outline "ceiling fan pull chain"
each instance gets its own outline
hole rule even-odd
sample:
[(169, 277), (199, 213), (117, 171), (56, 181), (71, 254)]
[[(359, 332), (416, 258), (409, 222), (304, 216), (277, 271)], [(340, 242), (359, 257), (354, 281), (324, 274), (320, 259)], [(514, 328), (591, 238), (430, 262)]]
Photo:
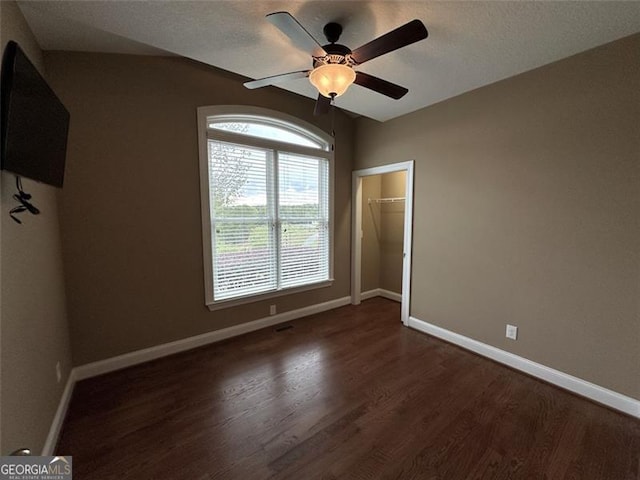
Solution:
[(335, 151), (335, 99), (335, 95), (331, 97), (331, 135), (333, 140), (332, 147), (332, 151)]

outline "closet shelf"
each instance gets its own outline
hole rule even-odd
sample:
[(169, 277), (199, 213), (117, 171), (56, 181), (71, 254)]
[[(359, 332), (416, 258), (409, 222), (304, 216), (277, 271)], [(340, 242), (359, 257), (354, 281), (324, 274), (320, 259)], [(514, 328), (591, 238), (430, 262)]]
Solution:
[(386, 198), (369, 198), (368, 201), (369, 204), (374, 203), (394, 203), (401, 202), (405, 201), (405, 197), (388, 197)]

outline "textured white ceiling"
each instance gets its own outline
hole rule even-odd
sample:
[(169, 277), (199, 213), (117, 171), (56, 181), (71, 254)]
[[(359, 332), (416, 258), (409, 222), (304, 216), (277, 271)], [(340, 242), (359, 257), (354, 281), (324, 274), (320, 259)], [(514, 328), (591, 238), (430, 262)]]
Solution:
[[(640, 31), (640, 2), (497, 1), (493, 2), (369, 1), (112, 1), (20, 1), (19, 5), (43, 49), (150, 54), (154, 55), (173, 54), (191, 58), (253, 79), (311, 67), (310, 55), (292, 46), (287, 37), (264, 19), (266, 13), (289, 10), (323, 45), (322, 27), (329, 21), (337, 21), (345, 27), (340, 42), (353, 49), (415, 18), (422, 20), (430, 31), (428, 39), (365, 63), (357, 69), (410, 88), (404, 99), (396, 101), (355, 85), (337, 100), (337, 105), (358, 114), (382, 121), (402, 115), (462, 93)], [(285, 83), (282, 88), (313, 98), (318, 95), (306, 78)]]

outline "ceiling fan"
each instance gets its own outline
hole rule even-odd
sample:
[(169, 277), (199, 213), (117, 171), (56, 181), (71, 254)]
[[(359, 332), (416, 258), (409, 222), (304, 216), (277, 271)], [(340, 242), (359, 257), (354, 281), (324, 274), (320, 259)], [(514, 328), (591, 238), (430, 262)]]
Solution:
[(334, 98), (343, 94), (352, 83), (356, 84), (395, 99), (399, 99), (409, 92), (406, 88), (354, 69), (356, 67), (370, 60), (426, 38), (429, 33), (422, 22), (416, 19), (385, 34), (354, 50), (337, 43), (342, 32), (342, 26), (334, 22), (327, 23), (323, 28), (323, 32), (329, 43), (323, 46), (288, 12), (274, 12), (266, 16), (267, 20), (282, 31), (299, 47), (311, 52), (313, 69), (298, 71), (263, 78), (244, 83), (244, 86), (250, 89), (279, 84), (294, 79), (309, 77), (311, 83), (318, 89), (319, 93), (314, 112), (315, 116), (326, 113)]

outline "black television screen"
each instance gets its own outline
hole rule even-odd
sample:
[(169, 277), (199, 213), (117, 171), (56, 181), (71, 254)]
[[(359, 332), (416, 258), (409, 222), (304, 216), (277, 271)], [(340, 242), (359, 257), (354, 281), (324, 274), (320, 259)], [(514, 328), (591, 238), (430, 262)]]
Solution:
[(69, 113), (50, 87), (21, 49), (16, 42), (10, 41), (6, 46), (2, 64), (1, 81), (2, 120), (1, 143), (1, 168), (21, 176), (62, 188), (64, 174), (69, 118)]

